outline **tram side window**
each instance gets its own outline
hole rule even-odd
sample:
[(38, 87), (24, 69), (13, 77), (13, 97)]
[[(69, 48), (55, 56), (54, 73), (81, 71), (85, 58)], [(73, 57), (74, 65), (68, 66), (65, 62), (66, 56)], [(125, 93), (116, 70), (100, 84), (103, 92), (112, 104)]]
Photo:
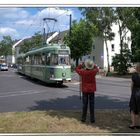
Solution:
[(35, 55), (34, 58), (34, 64), (37, 65), (38, 64), (37, 59), (37, 55)]
[(50, 65), (50, 53), (47, 53), (46, 56), (46, 65)]
[(25, 59), (25, 64), (30, 64), (29, 56), (26, 56)]
[(45, 55), (44, 52), (41, 56), (42, 64), (45, 65)]
[(56, 54), (52, 54), (51, 57), (50, 61), (50, 65), (58, 65), (58, 55)]
[(29, 63), (31, 66), (32, 62), (32, 56), (29, 56)]
[(41, 54), (35, 54), (34, 59), (34, 64), (37, 65), (42, 65), (42, 61)]
[(31, 64), (34, 65), (34, 54), (31, 58)]

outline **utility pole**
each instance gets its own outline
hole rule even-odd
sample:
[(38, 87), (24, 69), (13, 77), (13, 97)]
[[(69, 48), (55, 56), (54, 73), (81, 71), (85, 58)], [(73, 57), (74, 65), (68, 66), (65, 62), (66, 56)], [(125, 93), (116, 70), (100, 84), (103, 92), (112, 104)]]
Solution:
[[(44, 23), (43, 34), (43, 44), (46, 44), (46, 41), (48, 37), (47, 36), (46, 38), (46, 34), (45, 31), (46, 33), (45, 28), (45, 21), (48, 21), (46, 20), (51, 21), (57, 22), (57, 19), (53, 18), (43, 18)], [(48, 36), (48, 32), (47, 35)]]
[(71, 25), (72, 19), (72, 15), (70, 13), (69, 17), (70, 15), (70, 22), (69, 25), (70, 23), (69, 27), (70, 25), (69, 34), (70, 38), (71, 36)]
[(45, 28), (45, 24), (43, 28), (43, 46), (45, 44), (46, 40)]

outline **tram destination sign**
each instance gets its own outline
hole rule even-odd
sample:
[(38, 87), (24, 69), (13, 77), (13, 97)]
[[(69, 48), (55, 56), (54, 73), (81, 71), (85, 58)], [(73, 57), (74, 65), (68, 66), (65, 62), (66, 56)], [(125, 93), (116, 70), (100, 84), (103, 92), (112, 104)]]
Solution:
[(67, 50), (59, 50), (59, 52), (58, 53), (62, 55), (64, 55), (69, 54), (69, 51)]

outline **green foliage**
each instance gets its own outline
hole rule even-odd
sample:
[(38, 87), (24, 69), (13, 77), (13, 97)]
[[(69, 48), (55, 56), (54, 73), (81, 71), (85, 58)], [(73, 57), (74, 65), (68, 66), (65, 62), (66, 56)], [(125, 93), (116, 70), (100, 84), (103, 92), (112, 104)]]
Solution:
[(131, 36), (132, 40), (132, 48), (133, 60), (131, 61), (136, 62), (140, 62), (140, 53), (139, 55), (140, 51), (139, 52), (140, 48), (140, 8), (139, 7), (135, 7), (134, 9), (133, 7), (133, 14), (134, 18), (133, 23), (131, 21), (131, 26), (130, 27), (132, 38)]
[(68, 35), (64, 37), (64, 41), (66, 45), (67, 44), (70, 47), (71, 51), (71, 57), (75, 60), (77, 60), (83, 56), (83, 55), (88, 54), (89, 54), (90, 51), (91, 53), (91, 49), (93, 41), (94, 34), (96, 33), (96, 29), (95, 26), (91, 25), (90, 25), (86, 22), (83, 20), (82, 20), (78, 23), (75, 21), (73, 22), (71, 30), (71, 36)]
[[(120, 7), (116, 8), (116, 12), (115, 13), (118, 20), (115, 21), (118, 21), (120, 23), (120, 32), (119, 32), (121, 36), (121, 41), (120, 46), (121, 44), (121, 49), (124, 49), (122, 48), (123, 44), (123, 40), (125, 37), (125, 33), (123, 35), (123, 32), (125, 32), (127, 33), (126, 26), (131, 32), (131, 39), (132, 43), (131, 45), (132, 53), (133, 57), (132, 62), (136, 62), (140, 61), (139, 57), (140, 43), (140, 8), (138, 7), (133, 7), (129, 8), (131, 7), (119, 8)], [(119, 21), (119, 20), (121, 20), (121, 24)]]
[(122, 50), (122, 55), (120, 54), (116, 54), (113, 58), (112, 66), (114, 66), (114, 70), (117, 72), (119, 73), (117, 74), (123, 75), (127, 73), (128, 73), (128, 67), (131, 67), (131, 63), (132, 55), (129, 49), (127, 48), (126, 48)]
[(42, 47), (41, 44), (42, 46), (41, 42), (42, 44), (42, 37), (41, 32), (36, 32), (38, 33), (35, 33), (32, 39), (32, 41), (34, 48), (38, 48)]
[(25, 39), (23, 43), (21, 45), (20, 49), (20, 53), (23, 52), (21, 53), (25, 53), (34, 48), (38, 48), (42, 47), (42, 43), (41, 45), (42, 41), (42, 37), (40, 33), (41, 32), (36, 32), (38, 33), (35, 33), (33, 37), (28, 39)]
[(3, 36), (3, 39), (0, 43), (0, 56), (2, 55), (5, 56), (13, 54), (12, 53), (12, 48), (13, 42), (10, 36)]
[(109, 37), (108, 39), (110, 39), (109, 34), (110, 36), (111, 30), (111, 26), (114, 20), (115, 19), (113, 14), (114, 10), (113, 8), (107, 7), (93, 7), (91, 8), (83, 8), (83, 15), (85, 15), (88, 22), (92, 23), (92, 24), (96, 25), (96, 26), (98, 29), (98, 35), (102, 36), (106, 36), (106, 38)]
[(135, 54), (133, 56), (133, 62), (140, 62), (140, 49), (136, 49), (135, 52)]
[(25, 41), (21, 44), (19, 52), (21, 53), (25, 53), (32, 49), (33, 48), (33, 44), (31, 40), (23, 40)]
[(112, 24), (115, 20), (114, 11), (114, 9), (109, 7), (89, 7), (87, 8), (79, 8), (82, 10), (82, 14), (85, 15), (86, 19), (89, 24), (92, 24), (97, 27), (98, 31), (97, 29), (98, 33), (97, 31), (97, 36), (101, 36), (104, 40), (106, 45), (107, 57), (108, 67), (108, 71), (110, 71), (109, 60), (109, 54), (108, 50), (107, 41), (110, 40), (110, 41), (113, 40), (114, 36), (114, 33), (113, 33), (111, 28)]
[(133, 22), (134, 18), (132, 12), (133, 9), (129, 8), (123, 8), (117, 7), (115, 11), (116, 21), (117, 25), (118, 23), (119, 28), (120, 44), (120, 54), (117, 54), (113, 59), (113, 61), (112, 65), (113, 65), (115, 70), (120, 74), (122, 75), (127, 73), (127, 70), (130, 65), (132, 57), (131, 58), (130, 54), (131, 56), (130, 51), (126, 45), (130, 42), (130, 38), (127, 38), (127, 34), (129, 31), (129, 29), (131, 25)]
[(115, 11), (116, 21), (117, 22), (121, 22), (121, 26), (123, 27), (122, 30), (125, 30), (125, 26), (126, 27), (130, 30), (135, 26), (135, 22), (136, 22), (135, 18), (134, 13), (135, 8), (126, 7), (122, 8), (123, 7), (117, 7)]

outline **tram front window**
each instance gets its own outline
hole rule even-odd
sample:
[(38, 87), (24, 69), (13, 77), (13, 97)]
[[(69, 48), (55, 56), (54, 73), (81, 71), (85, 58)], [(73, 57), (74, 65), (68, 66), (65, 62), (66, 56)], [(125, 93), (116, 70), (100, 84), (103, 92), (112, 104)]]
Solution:
[(59, 55), (58, 60), (59, 65), (62, 65), (60, 64), (65, 65), (69, 65), (70, 63), (69, 56), (67, 55)]

